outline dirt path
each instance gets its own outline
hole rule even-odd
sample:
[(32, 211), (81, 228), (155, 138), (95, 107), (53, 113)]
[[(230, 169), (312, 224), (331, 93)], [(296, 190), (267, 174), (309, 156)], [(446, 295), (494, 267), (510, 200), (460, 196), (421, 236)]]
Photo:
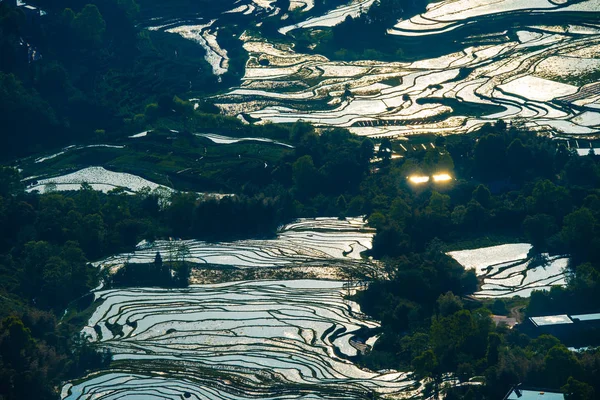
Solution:
[(524, 307), (521, 305), (513, 307), (510, 310), (509, 317), (514, 318), (519, 322), (519, 323), (523, 321), (524, 317), (523, 313), (520, 309)]

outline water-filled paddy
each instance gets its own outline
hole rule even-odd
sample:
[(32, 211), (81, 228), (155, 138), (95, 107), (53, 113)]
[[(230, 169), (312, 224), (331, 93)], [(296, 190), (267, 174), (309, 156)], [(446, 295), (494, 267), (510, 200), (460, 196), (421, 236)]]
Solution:
[[(365, 61), (350, 63), (334, 62), (311, 55), (295, 53), (291, 48), (269, 46), (258, 38), (247, 38), (245, 46), (251, 55), (241, 89), (235, 89), (219, 99), (219, 106), (226, 112), (232, 114), (246, 112), (263, 122), (285, 123), (301, 120), (324, 126), (344, 126), (357, 134), (374, 135), (424, 132), (455, 133), (470, 131), (485, 122), (500, 119), (526, 119), (532, 127), (551, 128), (563, 133), (582, 134), (595, 132), (594, 128), (568, 120), (582, 112), (556, 105), (555, 101), (578, 92), (578, 86), (548, 79), (547, 67), (536, 70), (537, 66), (551, 55), (564, 54), (598, 43), (600, 36), (593, 34), (580, 37), (552, 33), (553, 41), (547, 44), (535, 43), (536, 47), (524, 47), (520, 39), (496, 45), (466, 46), (463, 51), (438, 58), (407, 63), (382, 63), (374, 61)], [(501, 110), (479, 116), (455, 113), (458, 108), (439, 103), (418, 101), (435, 98), (453, 99), (477, 105), (496, 105)], [(287, 81), (305, 89), (290, 93), (277, 91), (281, 81)], [(553, 62), (570, 67), (576, 61), (558, 58)], [(259, 59), (269, 59), (269, 67), (264, 67), (252, 62)], [(537, 36), (520, 35), (522, 41), (538, 41)], [(337, 106), (326, 110), (322, 109), (321, 101), (327, 101)], [(388, 84), (391, 78), (397, 78), (400, 83), (394, 87)], [(341, 99), (346, 89), (353, 93), (353, 97)], [(378, 127), (364, 126), (373, 121), (378, 122)], [(590, 63), (582, 62), (581, 68)]]
[(285, 143), (275, 141), (271, 139), (265, 138), (255, 138), (251, 137), (243, 138), (230, 137), (221, 135), (206, 133), (199, 133), (195, 136), (206, 138), (216, 144), (232, 144), (246, 141), (247, 142), (257, 142), (272, 143), (284, 147), (293, 148), (293, 146)]
[[(377, 373), (360, 369), (345, 358), (357, 354), (350, 341), (361, 329), (363, 341), (370, 338), (368, 330), (377, 327), (378, 323), (365, 318), (356, 304), (344, 299), (345, 290), (343, 282), (300, 280), (296, 281), (259, 281), (195, 286), (181, 290), (169, 290), (145, 288), (96, 292), (98, 306), (84, 330), (90, 340), (102, 348), (110, 348), (115, 354), (115, 370), (102, 371), (67, 386), (63, 391), (66, 399), (113, 398), (128, 396), (157, 396), (157, 391), (166, 398), (180, 398), (187, 392), (199, 398), (363, 398), (371, 392), (392, 393), (406, 391), (413, 383), (405, 374), (392, 372)], [(160, 366), (160, 374), (150, 372)]]
[(284, 35), (295, 29), (319, 27), (331, 27), (340, 24), (348, 17), (356, 18), (369, 9), (374, 2), (374, 0), (353, 0), (348, 5), (342, 6), (332, 10), (321, 16), (316, 17), (312, 17), (306, 20), (296, 24), (280, 28), (279, 32)]
[(368, 228), (361, 218), (349, 218), (345, 220), (339, 220), (335, 218), (323, 218), (319, 219), (302, 219), (279, 229), (276, 238), (263, 240), (250, 239), (233, 242), (210, 243), (192, 240), (157, 241), (151, 244), (145, 243), (139, 245), (137, 250), (131, 253), (112, 256), (93, 264), (101, 268), (118, 268), (125, 263), (152, 263), (157, 252), (166, 260), (179, 258), (183, 248), (186, 252), (185, 261), (201, 265), (206, 264), (244, 268), (320, 265), (336, 263), (362, 264), (361, 252), (371, 248), (374, 231)]
[(528, 255), (532, 245), (524, 243), (516, 243), (469, 250), (455, 251), (447, 253), (468, 270), (473, 269), (483, 282), (481, 289), (473, 295), (480, 298), (511, 297), (515, 296), (530, 297), (532, 290), (549, 290), (553, 286), (566, 286), (566, 278), (568, 271), (568, 257), (563, 257), (543, 255), (545, 262), (537, 263)]
[(193, 40), (203, 47), (206, 53), (205, 56), (206, 61), (210, 64), (215, 75), (221, 75), (227, 72), (229, 67), (229, 58), (226, 50), (221, 48), (218, 42), (216, 31), (210, 29), (215, 21), (213, 20), (206, 24), (196, 25), (188, 25), (178, 26), (166, 29), (165, 32), (180, 34), (185, 39)]
[(93, 189), (105, 192), (118, 188), (124, 188), (129, 192), (136, 192), (146, 187), (152, 190), (160, 188), (170, 192), (171, 189), (131, 174), (111, 171), (107, 170), (102, 167), (90, 167), (68, 174), (50, 178), (42, 179), (26, 189), (30, 191), (36, 190), (43, 193), (49, 189), (58, 191), (79, 190), (82, 183), (88, 183)]
[[(581, 123), (577, 117), (585, 112), (574, 101), (594, 103), (581, 87), (589, 82), (599, 59), (600, 30), (590, 23), (599, 8), (595, 0), (577, 2), (523, 1), (501, 1), (448, 0), (431, 4), (424, 14), (399, 22), (389, 33), (401, 37), (418, 35), (435, 36), (442, 42), (460, 43), (444, 54), (422, 58), (409, 62), (384, 62), (375, 60), (333, 61), (318, 53), (301, 53), (291, 44), (245, 32), (240, 38), (249, 55), (241, 85), (216, 98), (218, 106), (228, 115), (248, 114), (260, 122), (289, 123), (302, 120), (324, 127), (346, 127), (356, 134), (372, 136), (398, 136), (423, 132), (446, 134), (470, 132), (485, 123), (501, 119), (524, 122), (529, 128), (554, 131), (561, 134), (582, 135), (596, 133), (599, 127)], [(345, 5), (282, 28), (280, 32), (288, 36), (298, 29), (310, 30), (335, 25), (347, 16), (368, 10), (369, 1), (350, 1)], [(533, 9), (537, 15), (560, 20), (560, 24), (541, 24), (539, 18), (529, 18)], [(572, 23), (567, 23), (574, 10), (582, 11)], [(481, 106), (493, 106), (497, 108), (481, 112)], [(445, 101), (436, 103), (434, 99), (455, 100), (455, 104)], [(581, 94), (576, 100), (569, 98)], [(460, 103), (471, 105), (464, 108)]]

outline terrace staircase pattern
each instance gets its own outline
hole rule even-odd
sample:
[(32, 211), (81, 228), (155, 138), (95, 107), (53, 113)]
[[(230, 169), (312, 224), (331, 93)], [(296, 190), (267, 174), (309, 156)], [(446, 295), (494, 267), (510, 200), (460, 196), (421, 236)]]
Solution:
[(145, 288), (96, 292), (97, 308), (83, 332), (98, 348), (111, 349), (115, 360), (112, 369), (95, 373), (82, 380), (66, 385), (63, 390), (65, 400), (81, 400), (89, 398), (116, 399), (125, 396), (170, 399), (192, 398), (231, 399), (365, 399), (375, 393), (413, 395), (418, 391), (406, 373), (393, 372), (377, 373), (360, 369), (345, 358), (357, 355), (357, 349), (351, 344), (357, 331), (379, 327), (378, 323), (364, 318), (355, 303), (344, 300), (344, 282), (299, 280), (295, 281), (258, 281), (196, 286), (179, 290)]

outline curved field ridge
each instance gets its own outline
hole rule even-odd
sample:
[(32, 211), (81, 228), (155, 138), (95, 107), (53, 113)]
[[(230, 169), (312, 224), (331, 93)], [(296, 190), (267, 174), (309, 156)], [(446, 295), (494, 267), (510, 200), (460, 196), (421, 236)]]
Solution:
[[(158, 184), (135, 175), (127, 173), (110, 171), (98, 166), (92, 166), (64, 175), (42, 179), (38, 180), (25, 189), (27, 192), (38, 191), (42, 193), (49, 191), (76, 191), (80, 190), (83, 183), (87, 183), (95, 190), (107, 193), (112, 190), (122, 188), (128, 194), (133, 194), (145, 188), (149, 188), (153, 192), (158, 194), (164, 201), (168, 201), (169, 195), (176, 190), (166, 186)], [(209, 193), (196, 193), (203, 198), (214, 198), (218, 199), (233, 195), (229, 194)]]
[[(342, 357), (356, 355), (356, 350), (350, 343), (360, 329), (363, 340), (370, 337), (369, 330), (380, 326), (377, 322), (366, 319), (356, 304), (343, 298), (346, 290), (342, 281), (295, 280), (291, 281), (252, 281), (212, 285), (201, 285), (179, 290), (144, 288), (95, 292), (98, 306), (84, 330), (91, 341), (114, 352), (115, 369), (94, 374), (63, 389), (63, 399), (95, 399), (140, 398), (249, 399), (253, 398), (292, 399), (364, 399), (371, 393), (399, 393), (411, 389), (413, 383), (406, 374), (397, 372), (377, 373), (361, 369)], [(159, 375), (150, 371), (162, 371)]]
[(478, 277), (484, 279), (480, 290), (473, 295), (481, 298), (523, 296), (528, 298), (533, 290), (549, 290), (553, 286), (565, 286), (569, 258), (557, 256), (549, 257), (547, 253), (541, 255), (542, 262), (536, 262), (527, 255), (532, 248), (531, 244), (517, 243), (482, 248), (478, 249), (457, 251), (446, 253), (467, 269), (474, 269)]
[(294, 148), (294, 146), (284, 143), (275, 141), (271, 139), (265, 138), (257, 138), (249, 137), (243, 138), (231, 137), (222, 135), (207, 133), (196, 133), (195, 136), (204, 137), (216, 144), (232, 144), (241, 142), (245, 141), (252, 142), (259, 142), (270, 143), (281, 146), (290, 148)]
[[(590, 82), (598, 69), (600, 57), (600, 30), (597, 23), (597, 15), (600, 11), (600, 0), (585, 0), (556, 5), (546, 0), (536, 0), (532, 3), (523, 0), (475, 1), (458, 0), (435, 3), (429, 11), (455, 8), (456, 13), (474, 13), (474, 20), (464, 24), (464, 34), (449, 31), (446, 25), (439, 31), (440, 39), (459, 44), (446, 54), (411, 62), (385, 62), (373, 60), (332, 61), (322, 55), (298, 53), (292, 46), (245, 34), (240, 37), (249, 56), (241, 86), (215, 98), (218, 106), (226, 113), (232, 115), (248, 115), (259, 123), (291, 123), (302, 121), (325, 127), (344, 127), (359, 135), (380, 137), (424, 133), (449, 134), (471, 132), (486, 123), (500, 119), (521, 123), (530, 129), (568, 135), (587, 135), (600, 133), (600, 86)], [(549, 7), (538, 7), (540, 15), (554, 15), (561, 11), (584, 10), (571, 22), (572, 14), (565, 14), (563, 25), (538, 25), (535, 18), (523, 18), (519, 24), (505, 24), (509, 28), (501, 32), (500, 23), (488, 24), (481, 18), (507, 18), (512, 10), (535, 8), (538, 3)], [(436, 29), (438, 21), (419, 25), (424, 29)]]
[(71, 151), (75, 151), (88, 148), (98, 148), (100, 147), (122, 149), (126, 147), (119, 145), (97, 144), (93, 145), (77, 146), (75, 145), (67, 146), (57, 153), (52, 154), (47, 156), (40, 157), (35, 159), (35, 163), (41, 163), (55, 158), (66, 153)]
[(178, 25), (165, 29), (165, 27), (151, 27), (150, 30), (159, 30), (163, 28), (165, 32), (179, 34), (184, 38), (196, 42), (204, 49), (206, 53), (204, 58), (211, 66), (214, 75), (223, 75), (228, 71), (229, 65), (229, 58), (226, 50), (221, 48), (217, 40), (217, 31), (211, 28), (215, 20), (213, 20), (206, 24), (196, 25)]
[(29, 192), (36, 190), (43, 194), (51, 185), (55, 191), (79, 190), (82, 183), (87, 183), (91, 185), (93, 189), (105, 192), (118, 188), (124, 188), (130, 193), (136, 192), (147, 186), (152, 190), (161, 188), (170, 192), (172, 189), (166, 187), (131, 174), (111, 171), (107, 170), (102, 167), (95, 166), (82, 169), (72, 173), (64, 175), (40, 180), (36, 183), (26, 189)]
[(290, 0), (289, 12), (298, 9), (302, 10), (304, 12), (311, 10), (314, 6), (314, 0)]
[(597, 12), (600, 8), (600, 0), (563, 0), (557, 1), (543, 0), (447, 0), (430, 4), (426, 12), (410, 19), (401, 21), (387, 32), (391, 34), (405, 36), (417, 36), (444, 33), (461, 26), (473, 19), (503, 13), (530, 13), (534, 11), (562, 11)]
[(283, 27), (278, 30), (280, 33), (284, 35), (295, 29), (321, 27), (330, 27), (335, 26), (341, 23), (349, 16), (355, 18), (361, 15), (362, 13), (367, 12), (375, 0), (355, 0), (348, 5), (342, 6), (332, 10), (321, 16), (311, 18), (293, 25)]
[(341, 221), (335, 218), (320, 218), (316, 219), (301, 219), (296, 222), (281, 228), (274, 239), (211, 243), (193, 240), (158, 241), (151, 243), (142, 242), (135, 252), (113, 256), (92, 264), (100, 268), (118, 268), (126, 263), (152, 263), (158, 251), (164, 260), (183, 260), (198, 264), (209, 264), (242, 268), (314, 265), (322, 265), (338, 262), (353, 264), (361, 264), (361, 252), (371, 248), (374, 231), (368, 228), (361, 218), (351, 218)]

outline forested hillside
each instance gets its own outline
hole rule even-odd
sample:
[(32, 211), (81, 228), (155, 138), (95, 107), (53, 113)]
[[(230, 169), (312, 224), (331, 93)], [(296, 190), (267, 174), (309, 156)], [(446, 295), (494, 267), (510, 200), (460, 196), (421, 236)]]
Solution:
[[(99, 306), (100, 284), (109, 289), (155, 290), (167, 299), (172, 288), (185, 288), (197, 273), (218, 286), (215, 293), (235, 281), (259, 282), (288, 278), (301, 294), (260, 287), (258, 299), (267, 292), (278, 301), (293, 299), (310, 310), (319, 302), (299, 296), (328, 289), (320, 283), (306, 291), (302, 279), (338, 280), (340, 289), (326, 294), (343, 305), (336, 318), (357, 318), (351, 337), (342, 323), (318, 320), (318, 328), (293, 328), (303, 344), (341, 365), (365, 367), (344, 393), (314, 377), (322, 372), (298, 367), (290, 376), (307, 374), (318, 383), (299, 382), (245, 366), (240, 371), (261, 377), (255, 381), (196, 363), (202, 376), (174, 375), (181, 382), (211, 381), (229, 395), (255, 389), (250, 396), (339, 396), (343, 398), (384, 398), (387, 383), (425, 398), (441, 395), (448, 399), (499, 399), (517, 384), (564, 392), (568, 400), (591, 400), (600, 395), (600, 337), (596, 329), (587, 334), (585, 348), (574, 351), (569, 341), (525, 329), (527, 317), (599, 312), (600, 299), (600, 155), (578, 155), (567, 139), (516, 120), (481, 123), (457, 135), (426, 132), (390, 140), (391, 135), (353, 135), (354, 123), (338, 127), (287, 120), (277, 124), (253, 117), (229, 90), (238, 85), (257, 85), (243, 92), (251, 109), (268, 90), (245, 77), (246, 69), (267, 70), (281, 92), (264, 103), (274, 111), (290, 111), (289, 104), (308, 110), (306, 96), (277, 103), (296, 87), (318, 94), (328, 60), (395, 60), (411, 58), (386, 32), (392, 24), (426, 11), (426, 1), (380, 0), (337, 24), (290, 30), (295, 46), (287, 47), (281, 27), (346, 4), (338, 0), (305, 1), (293, 10), (290, 1), (276, 0), (270, 8), (245, 3), (228, 25), (216, 27), (214, 37), (228, 53), (229, 69), (217, 76), (198, 43), (151, 24), (155, 20), (177, 25), (185, 8), (187, 24), (220, 17), (234, 7), (233, 1), (35, 0), (44, 15), (33, 15), (0, 1), (0, 124), (4, 144), (0, 149), (0, 301), (0, 399), (86, 398), (70, 389), (108, 371), (130, 372), (131, 360), (115, 359), (106, 341), (119, 351), (126, 336), (144, 324), (114, 318), (101, 327), (87, 325)], [(520, 296), (480, 296), (486, 279), (475, 268), (467, 269), (446, 253), (517, 242), (531, 245), (524, 271), (544, 268), (559, 257), (567, 263), (560, 284)], [(153, 262), (130, 262), (142, 245), (200, 240), (223, 264), (204, 266), (197, 256), (171, 260), (157, 252)], [(413, 98), (403, 93), (398, 107), (456, 107), (452, 112), (496, 113), (500, 104), (473, 105), (454, 98)], [(135, 190), (114, 182), (90, 182), (52, 181), (90, 167), (152, 184), (158, 188)], [(295, 249), (265, 245), (280, 235), (283, 224), (293, 225), (285, 234), (306, 244), (315, 255), (304, 260), (311, 268), (278, 267)], [(359, 96), (338, 77), (327, 76), (328, 101), (317, 99), (331, 113), (340, 111)], [(258, 258), (246, 239), (259, 240), (276, 263), (274, 268), (240, 267), (211, 245), (233, 248), (249, 265)], [(293, 49), (315, 65), (285, 73), (304, 79), (291, 84), (278, 75), (276, 62), (287, 62)], [(390, 381), (373, 379), (368, 371), (403, 371)], [(100, 261), (122, 253), (127, 261), (103, 269)], [(242, 39), (245, 32), (270, 38), (277, 45)], [(162, 331), (167, 340), (186, 336), (176, 327)], [(420, 127), (436, 118), (411, 116), (410, 122)], [(512, 328), (491, 318), (510, 317), (521, 323)], [(252, 12), (264, 19), (260, 25), (244, 26)], [(364, 243), (354, 239), (358, 231), (373, 246), (360, 256)], [(155, 371), (151, 364), (152, 379), (172, 378), (170, 371)], [(350, 228), (338, 226), (318, 217), (346, 220)], [(260, 45), (271, 49), (277, 56), (257, 56)], [(219, 313), (238, 308), (246, 304), (218, 305)], [(311, 218), (311, 230), (302, 230), (300, 218)], [(385, 82), (402, 85), (406, 78), (393, 76)], [(368, 83), (367, 87), (385, 91), (393, 86)], [(441, 90), (442, 85), (424, 84), (424, 91)], [(454, 79), (464, 79), (471, 72), (464, 68)], [(190, 338), (202, 337), (202, 327), (196, 328)], [(344, 65), (342, 72), (364, 67)], [(322, 349), (314, 344), (328, 336)], [(339, 103), (329, 94), (339, 92)]]
[(69, 142), (88, 143), (106, 136), (113, 137), (129, 127), (143, 124), (144, 111), (151, 111), (152, 105), (170, 101), (175, 94), (187, 92), (191, 87), (200, 93), (213, 93), (217, 88), (217, 81), (203, 57), (202, 49), (176, 35), (139, 29), (136, 25), (140, 7), (133, 1), (110, 1), (86, 3), (75, 1), (34, 2), (48, 14), (30, 22), (21, 9), (10, 8), (4, 1), (0, 6), (0, 36), (2, 51), (0, 86), (1, 122), (6, 135), (2, 153), (3, 158), (26, 155), (51, 147), (56, 147)]

